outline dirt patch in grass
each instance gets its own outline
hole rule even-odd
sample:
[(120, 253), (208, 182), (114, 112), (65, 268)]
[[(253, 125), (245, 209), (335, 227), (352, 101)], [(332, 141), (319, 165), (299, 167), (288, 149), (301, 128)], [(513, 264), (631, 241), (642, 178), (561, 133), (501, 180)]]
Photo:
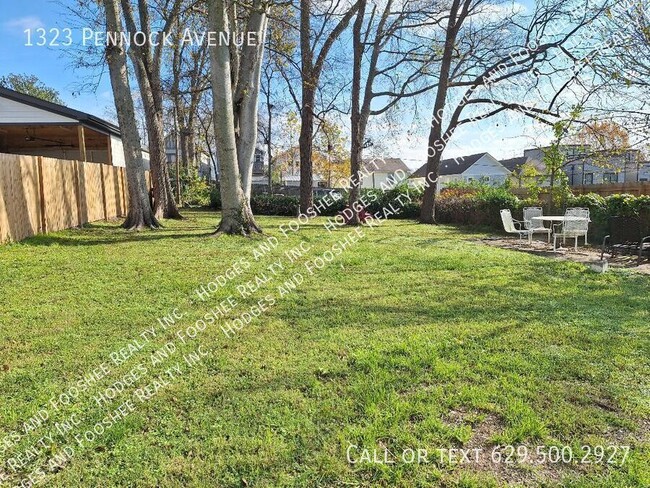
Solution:
[(469, 412), (461, 409), (450, 411), (446, 418), (446, 422), (453, 425), (469, 424), (472, 428), (472, 434), (469, 440), (463, 445), (463, 449), (470, 451), (469, 455), (471, 462), (461, 463), (460, 470), (470, 473), (481, 472), (491, 475), (501, 484), (512, 486), (534, 487), (560, 483), (563, 477), (572, 474), (577, 474), (586, 472), (583, 466), (564, 463), (538, 463), (535, 456), (537, 444), (523, 443), (512, 446), (499, 446), (494, 439), (506, 429), (504, 422), (495, 413), (483, 413)]
[[(568, 242), (566, 247), (559, 248), (557, 251), (553, 251), (552, 246), (545, 241), (535, 240), (530, 244), (525, 240), (520, 240), (515, 238), (495, 237), (480, 238), (479, 241), (488, 245), (505, 249), (509, 249), (554, 259), (581, 263), (588, 266), (601, 261), (601, 250), (590, 245), (586, 246), (579, 244), (577, 252)], [(650, 263), (645, 259), (640, 266), (636, 256), (617, 256), (613, 259), (607, 254), (604, 255), (605, 260), (611, 268), (626, 268), (644, 274), (650, 275)]]

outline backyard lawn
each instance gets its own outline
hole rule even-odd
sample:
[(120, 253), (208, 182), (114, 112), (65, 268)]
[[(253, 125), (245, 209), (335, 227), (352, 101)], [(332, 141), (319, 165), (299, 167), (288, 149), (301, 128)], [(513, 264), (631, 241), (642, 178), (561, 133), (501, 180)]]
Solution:
[[(187, 211), (188, 219), (154, 232), (128, 233), (111, 223), (55, 233), (0, 247), (0, 476), (12, 487), (30, 475), (47, 486), (254, 487), (415, 486), (472, 487), (509, 486), (650, 487), (650, 277), (620, 270), (598, 275), (577, 263), (561, 262), (483, 245), (479, 235), (451, 227), (432, 227), (397, 219), (356, 233), (348, 228), (327, 232), (318, 218), (294, 232), (287, 218), (259, 218), (266, 236), (253, 239), (208, 236), (219, 220), (215, 212)], [(200, 299), (195, 290), (219, 277), (217, 284)], [(294, 263), (285, 252), (293, 248)]]

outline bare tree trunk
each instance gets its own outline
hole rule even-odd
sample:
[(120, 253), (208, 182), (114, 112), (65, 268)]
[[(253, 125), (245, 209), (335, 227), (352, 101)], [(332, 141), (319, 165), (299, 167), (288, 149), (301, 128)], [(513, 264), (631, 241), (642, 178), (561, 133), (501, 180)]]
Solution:
[[(315, 94), (313, 89), (309, 86), (303, 86), (302, 98), (301, 127), (299, 139), (300, 173), (300, 213), (307, 213), (308, 209), (312, 207), (313, 203), (313, 167), (312, 160), (314, 119), (313, 108), (315, 100)], [(303, 82), (304, 85), (310, 82)]]
[(311, 5), (314, 0), (300, 0), (300, 27), (299, 31), (301, 56), (301, 97), (301, 127), (299, 139), (300, 159), (300, 213), (306, 213), (313, 205), (313, 169), (312, 154), (316, 92), (326, 58), (335, 41), (347, 27), (358, 8), (358, 2), (355, 2), (341, 18), (326, 38), (317, 56), (312, 49), (311, 42)]
[(300, 0), (300, 44), (301, 50), (302, 88), (301, 127), (299, 138), (300, 172), (300, 213), (306, 213), (313, 204), (313, 180), (312, 155), (314, 116), (315, 93), (317, 80), (313, 80), (313, 54), (310, 43), (311, 29), (311, 0)]
[[(126, 169), (129, 203), (129, 208), (126, 220), (122, 225), (127, 229), (158, 228), (161, 227), (151, 208), (146, 183), (142, 158), (142, 151), (136, 121), (134, 105), (130, 88), (127, 70), (127, 56), (122, 46), (116, 45), (111, 45), (106, 47), (106, 54), (119, 122), (121, 131), (126, 163)], [(122, 31), (119, 9), (117, 0), (104, 0), (106, 19), (107, 31), (114, 32)]]
[(273, 194), (273, 188), (272, 147), (272, 105), (270, 102), (270, 91), (267, 97), (267, 110), (268, 122), (266, 143), (267, 143), (268, 174), (268, 190), (269, 194)]
[(253, 161), (256, 145), (258, 129), (258, 104), (261, 79), (261, 72), (267, 25), (266, 9), (261, 6), (261, 1), (255, 1), (247, 24), (246, 33), (255, 32), (257, 46), (245, 45), (241, 57), (237, 89), (235, 93), (234, 106), (236, 110), (235, 115), (238, 120), (239, 134), (237, 141), (237, 154), (242, 187), (247, 200), (250, 200), (252, 184)]
[(364, 134), (362, 134), (361, 107), (361, 85), (362, 63), (364, 48), (361, 32), (363, 24), (366, 4), (366, 0), (359, 0), (359, 7), (353, 28), (353, 72), (351, 102), (351, 149), (350, 153), (351, 173), (349, 199), (349, 205), (352, 211), (352, 216), (349, 222), (352, 225), (359, 225), (359, 219), (356, 203), (360, 197), (360, 172), (362, 160), (362, 151)]
[[(217, 45), (210, 48), (215, 137), (217, 142), (217, 151), (220, 169), (220, 184), (222, 211), (222, 219), (217, 229), (216, 233), (248, 235), (261, 232), (255, 221), (250, 208), (249, 202), (242, 188), (239, 171), (237, 143), (235, 133), (235, 120), (233, 116), (233, 96), (231, 78), (230, 50), (227, 45)], [(228, 32), (229, 28), (226, 11), (225, 0), (210, 0), (210, 25), (217, 32)]]
[(451, 7), (449, 24), (447, 28), (445, 43), (440, 68), (439, 82), (437, 90), (428, 142), (428, 153), (426, 169), (426, 185), (423, 197), (419, 222), (431, 224), (436, 223), (435, 216), (435, 202), (438, 183), (439, 169), (442, 153), (446, 145), (447, 138), (442, 138), (443, 116), (449, 83), (449, 79), (457, 32), (457, 27), (454, 23), (460, 4), (460, 0), (454, 0)]
[[(162, 99), (162, 85), (160, 79), (160, 71), (159, 58), (163, 54), (159, 45), (155, 54), (151, 52), (151, 46), (147, 44), (143, 46), (132, 45), (128, 52), (134, 65), (144, 107), (150, 154), (150, 162), (154, 193), (154, 213), (157, 218), (171, 218), (178, 219), (182, 218), (179, 212), (174, 198), (169, 175), (169, 170), (166, 159)], [(141, 25), (140, 30), (136, 25), (131, 0), (121, 0), (128, 31), (132, 34), (139, 31), (149, 32), (151, 28), (147, 3), (143, 0), (138, 0), (139, 14)]]

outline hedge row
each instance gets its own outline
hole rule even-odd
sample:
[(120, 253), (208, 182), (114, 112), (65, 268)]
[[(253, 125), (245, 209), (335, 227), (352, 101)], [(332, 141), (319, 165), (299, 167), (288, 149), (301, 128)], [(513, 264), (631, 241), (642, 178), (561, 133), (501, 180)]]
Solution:
[(521, 200), (504, 188), (481, 185), (469, 185), (465, 186), (453, 186), (442, 191), (436, 201), (436, 220), (441, 223), (486, 226), (496, 229), (502, 229), (500, 210), (506, 208), (511, 209), (514, 215), (518, 215), (522, 208)]
[(568, 206), (585, 207), (590, 209), (591, 226), (590, 230), (594, 241), (601, 242), (603, 238), (608, 232), (608, 222), (610, 217), (615, 216), (632, 216), (640, 218), (642, 229), (645, 235), (650, 235), (650, 195), (637, 196), (626, 194), (620, 194), (603, 197), (594, 193), (574, 196), (569, 199)]
[[(387, 218), (415, 218), (419, 215), (421, 200), (421, 192), (410, 189), (404, 184), (391, 190), (386, 191), (376, 190), (363, 190), (362, 195), (363, 201), (367, 202), (366, 210), (371, 213), (379, 212), (386, 206), (399, 211)], [(259, 194), (251, 196), (251, 207), (254, 215), (297, 216), (299, 207), (299, 198), (294, 196)], [(346, 207), (348, 202), (348, 195), (344, 192), (338, 199), (331, 197), (316, 198), (314, 203), (319, 214), (323, 216), (335, 216)], [(221, 203), (219, 191), (216, 187), (210, 194), (210, 207), (217, 209), (221, 209)]]
[[(479, 226), (488, 227), (496, 231), (503, 231), (499, 210), (506, 208), (511, 210), (515, 218), (521, 219), (524, 202), (504, 187), (495, 187), (479, 184), (457, 184), (444, 189), (437, 198), (436, 211), (437, 221), (441, 223)], [(642, 224), (650, 235), (650, 196), (635, 196), (624, 194), (605, 197), (594, 194), (588, 194), (570, 197), (566, 206), (588, 207), (592, 218), (590, 237), (595, 242), (600, 242), (607, 233), (608, 221), (610, 216), (637, 216), (641, 218)], [(419, 217), (422, 192), (410, 189), (405, 185), (401, 185), (391, 190), (364, 190), (361, 195), (368, 212), (375, 214), (385, 208), (399, 209), (396, 213), (388, 218), (415, 218)], [(299, 198), (295, 196), (269, 195), (253, 195), (251, 202), (253, 213), (259, 215), (297, 216), (299, 207)], [(315, 199), (320, 215), (329, 216), (336, 215), (346, 207), (348, 199), (347, 193), (343, 197), (335, 201), (331, 198)], [(214, 188), (210, 195), (211, 206), (220, 210), (220, 198), (218, 189)]]
[[(500, 210), (505, 208), (510, 209), (516, 219), (522, 219), (524, 202), (503, 187), (494, 188), (481, 185), (460, 185), (443, 190), (437, 200), (436, 213), (438, 222), (444, 223), (487, 226), (497, 231), (504, 231), (500, 217)], [(590, 240), (596, 243), (601, 242), (604, 236), (609, 232), (608, 227), (609, 218), (613, 216), (635, 216), (640, 218), (642, 226), (646, 233), (650, 234), (650, 196), (636, 196), (625, 194), (603, 197), (596, 194), (587, 194), (576, 196), (571, 196), (566, 203), (566, 207), (585, 207), (590, 209)], [(563, 213), (564, 208), (556, 212)]]

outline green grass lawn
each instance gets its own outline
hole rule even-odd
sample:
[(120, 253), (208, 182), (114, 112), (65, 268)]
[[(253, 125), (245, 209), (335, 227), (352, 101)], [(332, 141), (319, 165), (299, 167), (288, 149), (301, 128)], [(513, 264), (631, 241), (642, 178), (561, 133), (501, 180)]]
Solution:
[[(0, 248), (0, 474), (11, 487), (33, 471), (40, 483), (62, 487), (99, 486), (230, 487), (403, 486), (485, 487), (496, 486), (650, 487), (650, 277), (622, 271), (597, 274), (576, 263), (561, 262), (482, 245), (477, 235), (450, 227), (427, 226), (393, 220), (371, 230), (323, 269), (310, 274), (304, 262), (323, 254), (351, 230), (325, 231), (319, 218), (285, 238), (278, 227), (289, 219), (259, 218), (267, 236), (278, 237), (279, 246), (256, 262), (252, 253), (266, 238), (207, 237), (219, 219), (213, 212), (185, 211), (189, 218), (154, 232), (128, 233), (109, 223), (34, 238)], [(110, 371), (69, 403), (53, 408), (48, 402), (104, 363)], [(275, 302), (266, 312), (229, 338), (220, 328), (270, 294)], [(194, 290), (229, 269), (242, 255), (250, 265), (203, 302)], [(187, 329), (231, 294), (236, 304), (224, 317), (189, 340)], [(129, 415), (106, 426), (103, 434), (80, 445), (73, 436), (88, 430), (121, 405), (134, 406)], [(245, 298), (236, 289), (279, 259), (285, 268)], [(106, 404), (100, 406), (92, 397), (125, 376), (131, 385)], [(622, 448), (609, 463), (596, 462), (597, 446), (631, 446), (622, 466)], [(574, 452), (572, 462), (540, 462), (540, 456), (566, 446)], [(442, 458), (448, 448), (478, 449), (479, 461)], [(23, 423), (45, 407), (49, 417), (43, 425), (23, 435)], [(117, 366), (109, 356), (137, 340), (142, 347)], [(157, 319), (175, 308), (185, 316), (163, 331)], [(278, 286), (299, 272), (304, 282), (281, 298)], [(491, 460), (496, 445), (520, 446), (520, 459), (505, 450), (500, 463)], [(283, 252), (302, 243), (309, 253), (290, 265)], [(168, 342), (176, 349), (154, 366), (151, 354)], [(190, 367), (183, 357), (199, 349), (209, 354)], [(55, 425), (72, 418), (78, 425), (62, 436)], [(410, 450), (426, 450), (427, 459), (408, 463)], [(367, 462), (363, 448), (383, 459), (394, 463)], [(157, 335), (146, 341), (139, 333), (152, 326)]]

